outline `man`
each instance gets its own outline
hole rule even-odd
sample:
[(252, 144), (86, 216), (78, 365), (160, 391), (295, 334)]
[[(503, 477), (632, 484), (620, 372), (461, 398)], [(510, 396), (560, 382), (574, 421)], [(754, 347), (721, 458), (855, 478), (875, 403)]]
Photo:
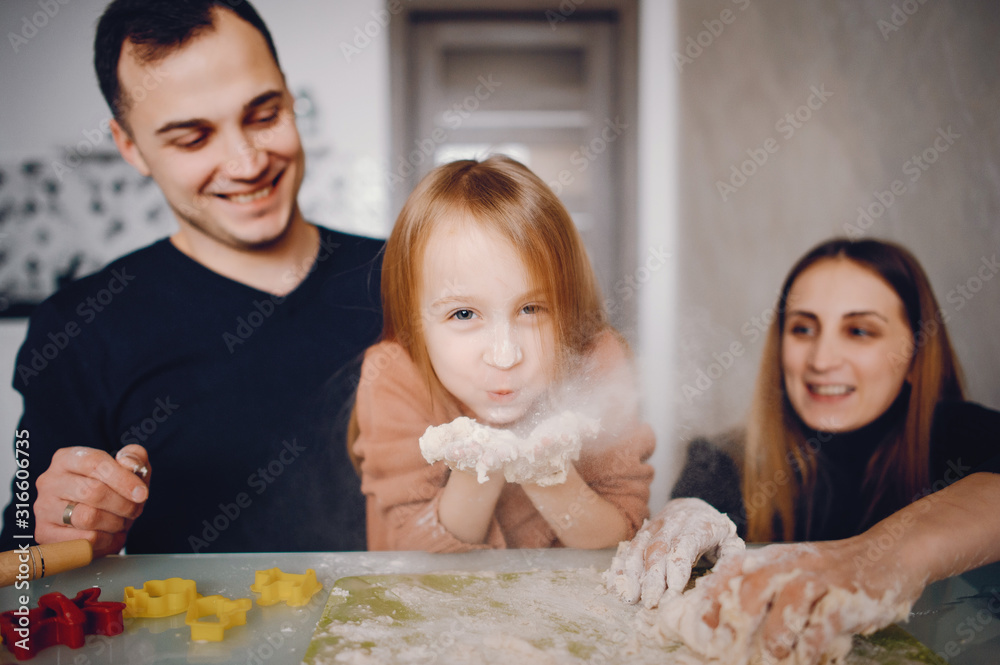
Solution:
[[(66, 287), (37, 308), (17, 361), (14, 384), (24, 397), (25, 409), (17, 437), (29, 445), (34, 536), (39, 543), (88, 538), (99, 556), (126, 546), (130, 553), (363, 549), (364, 503), (342, 442), (362, 352), (379, 333), (378, 275), (382, 242), (317, 228), (304, 220), (296, 202), (305, 160), (294, 119), (293, 104), (268, 30), (249, 3), (217, 0), (115, 0), (101, 17), (95, 42), (95, 64), (101, 88), (113, 112), (112, 135), (125, 161), (158, 183), (180, 227), (174, 235), (113, 262), (103, 270)], [(14, 497), (4, 516), (4, 544), (13, 547), (15, 534), (31, 533), (15, 477)], [(44, 348), (48, 362), (42, 369), (31, 361)]]

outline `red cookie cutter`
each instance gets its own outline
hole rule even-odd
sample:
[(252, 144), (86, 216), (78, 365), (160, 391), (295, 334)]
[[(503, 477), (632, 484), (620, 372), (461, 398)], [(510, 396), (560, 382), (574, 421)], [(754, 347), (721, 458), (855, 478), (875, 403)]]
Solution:
[(44, 595), (38, 600), (38, 607), (24, 613), (12, 610), (0, 614), (0, 633), (5, 645), (18, 660), (30, 659), (40, 651), (50, 646), (64, 644), (76, 650), (84, 645), (86, 635), (95, 634), (109, 636), (118, 635), (124, 631), (123, 617), (124, 603), (97, 600), (101, 592), (99, 587), (81, 590), (72, 601), (61, 593), (55, 592)]

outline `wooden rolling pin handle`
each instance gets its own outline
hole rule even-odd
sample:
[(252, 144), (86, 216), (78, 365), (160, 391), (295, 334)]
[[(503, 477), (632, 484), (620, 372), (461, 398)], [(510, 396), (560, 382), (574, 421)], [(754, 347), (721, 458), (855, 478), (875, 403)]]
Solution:
[(93, 551), (90, 541), (79, 539), (77, 540), (46, 544), (8, 551), (0, 554), (0, 587), (12, 585), (20, 581), (29, 581), (87, 565), (92, 561)]

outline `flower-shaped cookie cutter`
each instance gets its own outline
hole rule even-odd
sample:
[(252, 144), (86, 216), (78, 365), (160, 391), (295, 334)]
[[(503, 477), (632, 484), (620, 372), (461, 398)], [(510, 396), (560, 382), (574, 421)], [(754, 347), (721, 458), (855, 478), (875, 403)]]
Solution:
[(97, 586), (80, 591), (72, 601), (60, 592), (49, 593), (39, 599), (38, 607), (24, 612), (13, 610), (0, 614), (0, 633), (8, 650), (19, 660), (31, 659), (40, 651), (50, 646), (64, 644), (74, 649), (84, 646), (86, 635), (95, 634), (109, 636), (118, 635), (124, 631), (123, 617), (124, 603), (98, 600), (101, 590)]
[(264, 606), (275, 604), (283, 600), (290, 606), (296, 607), (305, 605), (314, 594), (322, 589), (322, 584), (317, 581), (315, 570), (309, 569), (303, 574), (285, 573), (276, 567), (266, 570), (259, 570), (255, 572), (255, 582), (251, 587), (251, 591), (260, 593), (261, 597), (257, 600), (258, 604)]
[[(195, 641), (223, 641), (225, 630), (237, 626), (246, 625), (246, 613), (252, 606), (252, 601), (248, 598), (232, 600), (219, 595), (213, 595), (196, 599), (191, 604), (187, 612), (185, 623), (191, 627), (191, 639)], [(218, 621), (200, 621), (201, 618), (215, 616)]]
[(196, 591), (196, 581), (176, 577), (163, 580), (151, 580), (144, 583), (140, 590), (130, 586), (124, 588), (124, 599), (126, 607), (125, 614), (132, 617), (143, 618), (158, 618), (171, 616), (186, 612), (194, 601), (201, 597)]

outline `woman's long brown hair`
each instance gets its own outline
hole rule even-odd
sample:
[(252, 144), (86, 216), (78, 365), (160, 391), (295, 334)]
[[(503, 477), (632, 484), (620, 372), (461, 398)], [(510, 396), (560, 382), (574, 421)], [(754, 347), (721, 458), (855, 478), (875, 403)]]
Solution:
[(877, 506), (890, 506), (894, 511), (914, 500), (929, 483), (930, 436), (935, 406), (944, 399), (962, 399), (960, 369), (944, 325), (943, 317), (923, 268), (911, 253), (895, 243), (871, 239), (858, 241), (838, 238), (819, 244), (798, 261), (785, 279), (767, 336), (748, 423), (742, 491), (747, 517), (747, 539), (759, 542), (795, 539), (796, 505), (802, 501), (810, 502), (817, 478), (817, 442), (808, 440), (788, 399), (784, 384), (781, 349), (785, 323), (785, 304), (796, 278), (813, 264), (825, 260), (848, 260), (876, 274), (894, 290), (901, 300), (913, 335), (909, 344), (890, 355), (890, 361), (909, 365), (910, 396), (902, 429), (892, 444), (880, 447), (868, 462), (862, 491), (872, 499), (862, 522), (869, 520)]

